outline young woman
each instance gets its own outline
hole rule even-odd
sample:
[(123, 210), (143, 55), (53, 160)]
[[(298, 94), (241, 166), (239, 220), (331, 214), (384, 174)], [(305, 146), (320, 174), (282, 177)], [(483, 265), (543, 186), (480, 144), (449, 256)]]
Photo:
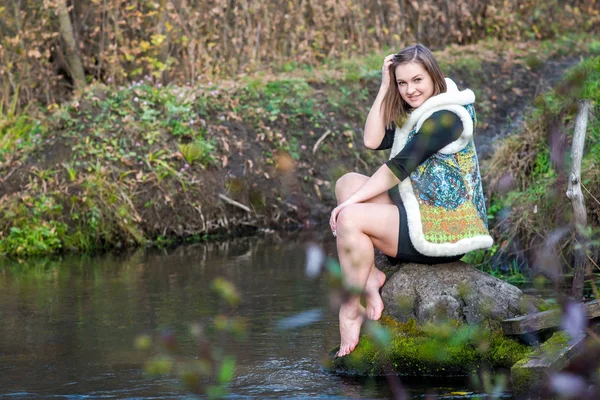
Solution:
[(374, 266), (374, 247), (400, 261), (433, 264), (458, 260), (468, 251), (490, 247), (493, 241), (488, 232), (486, 212), (477, 157), (472, 137), (475, 119), (474, 103), (475, 97), (471, 90), (460, 91), (450, 79), (445, 78), (431, 52), (424, 46), (419, 44), (403, 49), (400, 53), (387, 56), (383, 62), (381, 87), (366, 120), (363, 142), (367, 148), (379, 150), (392, 148), (390, 159), (370, 177), (355, 173), (347, 173), (336, 182), (335, 191), (338, 205), (331, 214), (330, 227), (337, 240), (337, 249), (346, 287), (366, 296), (366, 310), (360, 303), (360, 295), (352, 295), (342, 305), (339, 312), (341, 343), (337, 356), (344, 356), (353, 351), (359, 340), (360, 329), (365, 316), (376, 321), (380, 318), (384, 307), (379, 291), (385, 281), (385, 275)]

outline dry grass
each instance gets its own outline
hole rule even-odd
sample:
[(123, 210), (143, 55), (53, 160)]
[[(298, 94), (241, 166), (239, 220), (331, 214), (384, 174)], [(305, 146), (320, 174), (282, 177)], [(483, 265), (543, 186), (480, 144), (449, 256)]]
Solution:
[[(492, 158), (486, 163), (484, 179), (488, 182), (489, 194), (492, 203), (490, 208), (496, 216), (493, 233), (502, 243), (501, 248), (536, 256), (541, 248), (545, 252), (551, 251), (562, 259), (562, 265), (571, 265), (574, 246), (572, 206), (566, 195), (570, 170), (571, 144), (578, 99), (589, 99), (596, 110), (600, 100), (600, 58), (596, 57), (587, 60), (567, 74), (563, 82), (554, 90), (535, 101), (538, 107), (528, 119), (519, 133), (500, 142)], [(581, 172), (581, 178), (583, 185), (592, 258), (598, 256), (598, 237), (600, 233), (600, 120), (594, 116), (595, 110), (588, 119), (586, 142)]]
[(521, 132), (498, 143), (491, 159), (486, 163), (484, 179), (488, 182), (488, 187), (491, 192), (507, 192), (507, 189), (517, 188), (519, 190), (525, 190), (529, 183), (529, 178), (534, 168), (540, 149), (544, 145), (545, 131), (545, 127), (542, 121), (540, 119), (532, 121), (529, 121), (523, 125)]
[[(165, 0), (161, 2), (106, 0), (101, 2), (71, 1), (73, 5), (70, 15), (86, 75), (91, 79), (119, 85), (151, 75), (164, 83), (175, 82), (182, 85), (202, 79), (229, 78), (272, 69), (290, 71), (302, 66), (315, 67), (327, 60), (359, 56), (387, 49), (398, 49), (410, 43), (421, 42), (437, 50), (451, 44), (470, 44), (488, 38), (510, 41), (553, 39), (565, 32), (591, 32), (599, 26), (598, 2), (587, 0), (488, 0), (426, 0), (415, 2), (404, 0), (337, 0), (282, 2), (278, 0), (189, 2), (181, 0)], [(21, 87), (20, 99), (22, 104), (35, 100), (48, 104), (61, 101), (70, 94), (71, 84), (55, 16), (55, 1), (32, 0), (7, 3), (6, 7), (0, 7), (0, 98), (7, 99)]]

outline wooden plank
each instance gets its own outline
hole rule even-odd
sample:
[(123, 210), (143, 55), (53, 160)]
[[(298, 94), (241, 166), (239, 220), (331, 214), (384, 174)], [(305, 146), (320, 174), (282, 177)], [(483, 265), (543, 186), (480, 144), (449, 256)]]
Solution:
[[(556, 327), (560, 324), (561, 318), (561, 310), (557, 309), (527, 315), (505, 320), (502, 323), (502, 328), (505, 335), (519, 335), (538, 331), (539, 330)], [(600, 317), (600, 303), (596, 300), (590, 302), (584, 303), (584, 308), (589, 320), (590, 319)]]
[(584, 351), (586, 335), (582, 334), (576, 341), (568, 342), (568, 335), (564, 332), (556, 332), (551, 338), (532, 354), (522, 360), (517, 362), (511, 369), (511, 379), (513, 383), (513, 387), (517, 393), (521, 393), (535, 390), (545, 379), (550, 373), (561, 370), (567, 366), (576, 357)]
[(571, 344), (567, 343), (553, 351), (540, 355), (531, 357), (529, 361), (522, 365), (521, 368), (558, 371), (567, 366), (572, 359), (580, 354), (584, 348), (585, 335), (583, 333), (580, 338)]

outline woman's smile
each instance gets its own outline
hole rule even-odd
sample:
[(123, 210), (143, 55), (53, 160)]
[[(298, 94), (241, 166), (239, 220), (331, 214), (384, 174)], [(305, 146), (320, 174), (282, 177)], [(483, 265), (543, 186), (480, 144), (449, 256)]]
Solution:
[(406, 103), (413, 109), (418, 107), (428, 99), (433, 96), (434, 88), (433, 82), (431, 77), (420, 63), (408, 62), (397, 66), (395, 71), (396, 81), (399, 93)]

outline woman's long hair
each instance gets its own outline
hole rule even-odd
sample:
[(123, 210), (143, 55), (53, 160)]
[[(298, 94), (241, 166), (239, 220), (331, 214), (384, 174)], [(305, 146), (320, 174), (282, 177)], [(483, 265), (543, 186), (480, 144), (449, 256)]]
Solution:
[(386, 127), (391, 127), (392, 122), (396, 122), (399, 126), (403, 120), (405, 120), (408, 114), (412, 109), (402, 98), (398, 90), (395, 73), (397, 66), (410, 62), (420, 63), (431, 77), (434, 85), (433, 96), (446, 92), (447, 88), (444, 76), (436, 60), (430, 50), (421, 44), (417, 44), (405, 48), (401, 51), (394, 55), (392, 64), (389, 68), (390, 78), (390, 85), (381, 105), (383, 112), (383, 116)]

